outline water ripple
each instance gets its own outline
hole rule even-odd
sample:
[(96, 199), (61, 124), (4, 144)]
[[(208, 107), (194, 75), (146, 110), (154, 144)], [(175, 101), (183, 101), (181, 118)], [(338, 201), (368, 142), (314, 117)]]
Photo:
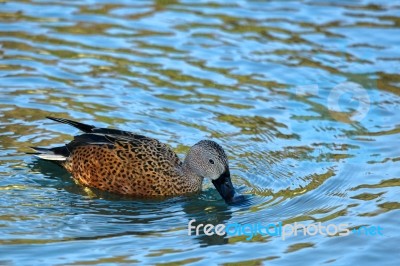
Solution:
[[(315, 1), (238, 1), (144, 1), (28, 1), (1, 2), (0, 21), (0, 189), (2, 193), (0, 213), (0, 264), (31, 264), (35, 255), (47, 264), (158, 263), (226, 263), (237, 262), (258, 264), (271, 260), (281, 264), (298, 263), (298, 255), (308, 264), (361, 262), (366, 265), (398, 253), (395, 215), (399, 215), (399, 154), (394, 145), (398, 142), (400, 122), (396, 112), (400, 103), (399, 5), (394, 1), (355, 1), (351, 2)], [(48, 146), (67, 142), (77, 130), (44, 119), (50, 114), (108, 127), (116, 127), (148, 135), (170, 144), (182, 158), (191, 145), (204, 138), (214, 138), (225, 148), (229, 157), (233, 181), (238, 191), (247, 198), (243, 203), (227, 206), (209, 182), (205, 182), (202, 194), (163, 200), (150, 200), (126, 198), (75, 185), (66, 171), (28, 157), (29, 146)], [(249, 242), (245, 236), (187, 236), (187, 222), (192, 219), (199, 223), (255, 223), (262, 222), (347, 223), (352, 228), (368, 225), (381, 225), (386, 232), (384, 238), (305, 236), (284, 240), (274, 237), (255, 237)], [(396, 260), (381, 262), (396, 265)]]

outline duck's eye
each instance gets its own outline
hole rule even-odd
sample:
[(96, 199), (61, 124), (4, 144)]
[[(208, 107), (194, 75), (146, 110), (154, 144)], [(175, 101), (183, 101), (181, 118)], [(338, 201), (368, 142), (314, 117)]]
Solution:
[(211, 159), (209, 159), (209, 163), (212, 164), (214, 164), (214, 161)]

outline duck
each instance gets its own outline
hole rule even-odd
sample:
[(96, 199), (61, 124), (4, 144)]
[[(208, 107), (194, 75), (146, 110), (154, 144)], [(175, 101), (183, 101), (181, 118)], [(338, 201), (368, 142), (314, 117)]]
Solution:
[(182, 162), (169, 145), (163, 143), (156, 139), (131, 132), (109, 128), (101, 128), (68, 119), (49, 116), (45, 118), (72, 126), (84, 133), (74, 136), (72, 141), (64, 145), (50, 148), (30, 147), (36, 152), (32, 153), (40, 159), (53, 162), (67, 170), (78, 183), (87, 187), (92, 187), (113, 193), (137, 197), (143, 197), (147, 198), (185, 195), (199, 193), (202, 189), (203, 180), (206, 178), (210, 180), (226, 203), (234, 202), (235, 196), (235, 190), (232, 183), (227, 155), (222, 147), (213, 140), (201, 140), (190, 148)]

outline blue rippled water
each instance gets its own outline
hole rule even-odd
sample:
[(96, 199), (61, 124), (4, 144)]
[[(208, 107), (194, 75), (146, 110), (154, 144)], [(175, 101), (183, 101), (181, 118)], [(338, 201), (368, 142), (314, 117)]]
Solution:
[[(399, 265), (400, 171), (399, 163), (400, 117), (400, 2), (369, 0), (339, 1), (165, 1), (36, 1), (0, 1), (0, 264), (15, 265), (191, 264), (196, 265), (226, 264), (231, 265), (321, 265)], [(227, 206), (209, 182), (204, 183), (204, 191), (199, 195), (161, 200), (137, 200), (101, 192), (75, 184), (68, 173), (51, 164), (39, 161), (26, 154), (31, 146), (49, 146), (68, 142), (78, 130), (44, 119), (49, 115), (69, 118), (100, 126), (124, 129), (157, 138), (173, 147), (181, 157), (197, 141), (208, 138), (218, 141), (228, 152), (234, 185), (249, 201), (237, 206)], [(188, 236), (187, 225), (192, 218), (201, 223), (295, 223), (348, 224), (349, 230), (366, 226), (382, 226), (384, 235), (314, 236), (299, 235), (286, 238), (256, 236), (249, 240), (244, 236)]]

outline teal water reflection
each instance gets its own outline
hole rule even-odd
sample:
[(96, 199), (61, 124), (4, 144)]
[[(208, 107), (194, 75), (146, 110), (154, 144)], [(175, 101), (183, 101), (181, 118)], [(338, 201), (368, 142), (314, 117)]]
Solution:
[[(32, 265), (37, 257), (37, 264), (151, 264), (171, 262), (175, 264), (270, 264), (289, 265), (300, 262), (307, 265), (328, 264), (399, 265), (398, 233), (400, 170), (399, 163), (400, 107), (400, 3), (396, 1), (187, 1), (27, 1), (0, 2), (0, 264)], [(204, 186), (204, 192), (199, 195), (164, 200), (133, 200), (76, 185), (65, 171), (45, 162), (40, 162), (27, 155), (30, 146), (49, 146), (66, 142), (79, 131), (44, 119), (49, 114), (79, 120), (100, 126), (120, 128), (157, 138), (171, 145), (181, 157), (199, 139), (214, 138), (225, 148), (229, 156), (233, 181), (240, 192), (248, 196), (248, 202), (238, 206), (227, 206), (208, 182)], [(243, 236), (187, 236), (187, 224), (190, 219), (213, 224), (272, 222), (295, 223), (347, 223), (351, 229), (363, 226), (382, 226), (384, 236), (295, 236), (284, 241), (278, 237), (254, 237), (249, 241)]]

